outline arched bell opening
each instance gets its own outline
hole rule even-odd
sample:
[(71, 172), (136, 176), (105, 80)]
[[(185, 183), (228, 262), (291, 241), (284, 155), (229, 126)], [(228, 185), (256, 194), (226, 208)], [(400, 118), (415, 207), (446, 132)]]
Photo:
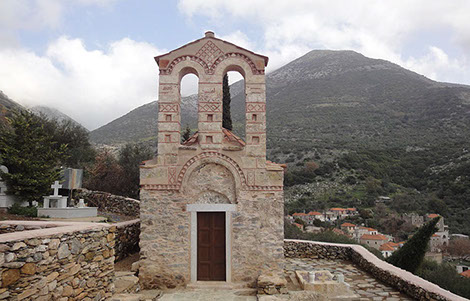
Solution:
[(199, 85), (199, 75), (195, 68), (187, 67), (181, 70), (179, 76), (179, 88), (180, 115), (181, 137), (181, 143), (183, 143), (189, 139), (197, 130), (198, 126), (197, 113)]

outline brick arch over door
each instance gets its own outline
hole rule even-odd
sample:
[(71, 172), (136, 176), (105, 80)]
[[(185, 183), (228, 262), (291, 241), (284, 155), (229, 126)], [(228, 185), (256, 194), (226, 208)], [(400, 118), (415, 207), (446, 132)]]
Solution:
[[(211, 163), (220, 165), (224, 167), (232, 173), (235, 184), (235, 193), (236, 193), (240, 190), (246, 190), (246, 179), (244, 174), (242, 170), (238, 164), (234, 160), (227, 156), (223, 154), (216, 152), (204, 152), (188, 160), (179, 173), (177, 181), (181, 188), (185, 189), (188, 185), (188, 183), (190, 176), (194, 170), (202, 165)], [(238, 195), (236, 194), (234, 199), (238, 199)]]

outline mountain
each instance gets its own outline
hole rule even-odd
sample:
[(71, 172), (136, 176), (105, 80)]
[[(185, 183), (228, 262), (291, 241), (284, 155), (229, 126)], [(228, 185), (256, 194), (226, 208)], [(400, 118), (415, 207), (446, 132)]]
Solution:
[[(143, 105), (101, 127), (90, 132), (90, 140), (95, 143), (100, 144), (120, 144), (128, 142), (147, 142), (151, 143), (156, 141), (157, 129), (158, 105), (157, 100), (153, 102)], [(197, 106), (197, 95), (192, 95), (187, 97), (183, 97), (181, 107), (182, 113), (182, 121), (188, 121), (181, 126), (188, 124), (193, 127), (196, 126)]]
[[(459, 141), (470, 135), (470, 86), (436, 82), (385, 60), (368, 58), (354, 51), (342, 51), (314, 50), (267, 75), (267, 110), (268, 148), (273, 152), (296, 152), (305, 149), (338, 149), (365, 146), (371, 147), (424, 146), (441, 141)], [(155, 139), (156, 133), (156, 101), (139, 108), (90, 133), (92, 141), (106, 143), (123, 143), (133, 141)], [(232, 103), (232, 111), (235, 131), (243, 137), (244, 101), (244, 82), (240, 81), (231, 85)], [(182, 106), (183, 123), (195, 124), (197, 96), (184, 98)]]
[(19, 110), (23, 110), (24, 108), (19, 104), (12, 100), (5, 94), (0, 89), (0, 116), (6, 116), (10, 115), (13, 111)]
[(38, 115), (42, 115), (49, 119), (55, 119), (59, 121), (59, 122), (70, 121), (76, 125), (80, 125), (80, 123), (79, 123), (72, 118), (66, 114), (54, 108), (49, 107), (45, 106), (38, 106), (40, 105), (32, 107), (29, 109), (34, 113)]
[[(318, 148), (349, 148), (359, 146), (392, 147), (407, 145), (426, 145), (440, 139), (461, 140), (470, 133), (470, 87), (436, 82), (387, 61), (376, 59), (371, 59), (352, 51), (322, 51), (313, 51), (267, 75), (267, 107), (269, 148), (291, 149), (293, 144), (298, 148), (306, 148), (314, 146)], [(233, 100), (233, 111), (236, 118), (240, 119), (244, 110), (242, 95), (237, 95)]]

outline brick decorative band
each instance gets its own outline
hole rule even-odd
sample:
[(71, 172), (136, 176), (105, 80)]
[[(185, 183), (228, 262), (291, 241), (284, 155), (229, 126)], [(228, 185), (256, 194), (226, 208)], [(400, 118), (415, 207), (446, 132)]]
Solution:
[[(187, 161), (180, 171), (177, 178), (176, 183), (168, 184), (145, 184), (141, 187), (146, 190), (173, 190), (180, 191), (182, 183), (185, 175), (190, 166), (199, 161), (206, 158), (217, 158), (222, 160), (233, 167), (236, 171), (241, 183), (242, 190), (267, 191), (282, 191), (284, 186), (270, 186), (248, 185), (245, 175), (239, 165), (231, 158), (221, 153), (212, 151), (207, 151), (193, 157)], [(252, 181), (249, 182), (252, 184)]]

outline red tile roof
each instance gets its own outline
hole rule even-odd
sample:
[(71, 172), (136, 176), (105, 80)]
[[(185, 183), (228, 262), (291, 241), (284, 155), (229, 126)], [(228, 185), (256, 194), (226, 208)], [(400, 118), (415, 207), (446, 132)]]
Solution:
[(346, 209), (342, 208), (332, 208), (329, 210), (334, 211), (346, 211)]
[(394, 251), (395, 249), (396, 248), (389, 243), (384, 243), (386, 244), (381, 245), (379, 249), (382, 251)]
[(435, 218), (441, 216), (438, 214), (430, 214), (429, 213), (428, 218)]
[(365, 234), (361, 237), (361, 240), (387, 240), (387, 238), (383, 235), (379, 234), (375, 235)]
[(198, 140), (198, 135), (199, 135), (197, 131), (191, 136), (191, 137), (182, 143), (182, 145), (186, 146), (190, 146), (195, 144)]
[(268, 160), (266, 160), (266, 163), (269, 165), (273, 165), (283, 167), (281, 168), (285, 169), (287, 168), (287, 164), (276, 163)]
[(348, 211), (356, 211), (356, 208), (347, 208)]
[(293, 225), (294, 225), (300, 229), (303, 229), (303, 225), (297, 223), (293, 223)]
[(362, 229), (366, 230), (370, 232), (374, 232), (377, 231), (376, 229), (368, 227), (360, 227), (360, 229)]
[(465, 271), (459, 274), (465, 277), (470, 278), (470, 270), (466, 270), (468, 271)]
[(315, 212), (311, 211), (307, 214), (310, 215), (323, 215), (319, 212)]
[(348, 222), (344, 223), (340, 226), (343, 227), (355, 227), (355, 225), (351, 223), (346, 223)]
[(224, 140), (237, 144), (238, 144), (241, 146), (245, 146), (246, 144), (242, 139), (229, 130), (224, 128), (222, 128), (222, 131), (224, 135)]

